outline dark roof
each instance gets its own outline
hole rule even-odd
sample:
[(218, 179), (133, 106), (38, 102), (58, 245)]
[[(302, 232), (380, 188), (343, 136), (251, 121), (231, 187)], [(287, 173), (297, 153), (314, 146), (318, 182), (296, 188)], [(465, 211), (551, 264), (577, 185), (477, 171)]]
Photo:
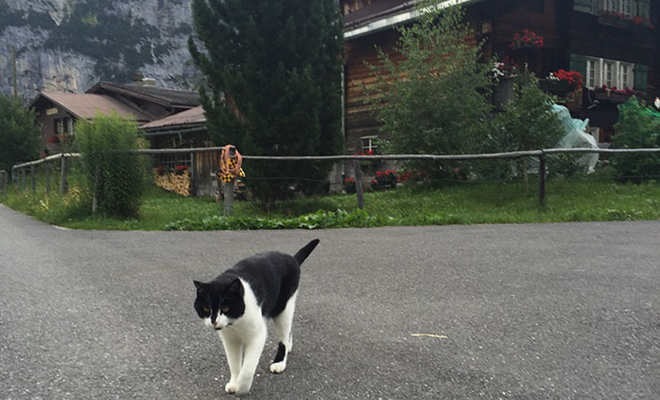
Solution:
[(142, 123), (150, 121), (150, 118), (138, 110), (110, 96), (94, 94), (79, 94), (55, 92), (41, 92), (30, 105), (34, 108), (41, 99), (45, 99), (64, 109), (77, 118), (92, 119), (99, 113), (107, 115), (115, 113), (123, 117), (133, 118), (137, 121)]
[[(409, 11), (415, 8), (422, 0), (377, 0), (371, 4), (355, 11), (344, 16), (344, 29), (349, 30), (361, 27), (374, 21), (386, 18)], [(484, 0), (454, 0), (454, 4), (457, 3), (465, 5), (478, 2)], [(442, 3), (446, 3), (450, 5), (449, 0), (438, 0), (438, 4)]]
[(412, 0), (379, 0), (367, 6), (357, 10), (344, 16), (344, 23), (345, 27), (351, 27), (365, 23), (375, 19), (379, 18), (408, 9), (413, 8), (418, 1)]
[(145, 86), (137, 84), (121, 84), (105, 82), (99, 82), (87, 91), (87, 93), (95, 93), (107, 91), (118, 93), (129, 96), (138, 98), (149, 101), (169, 107), (186, 108), (191, 108), (200, 105), (199, 96), (198, 92), (194, 91), (189, 91), (165, 89), (149, 86)]
[(202, 106), (199, 106), (158, 120), (157, 120), (141, 126), (141, 129), (148, 131), (161, 131), (166, 130), (171, 131), (179, 129), (199, 127), (205, 126), (206, 120)]

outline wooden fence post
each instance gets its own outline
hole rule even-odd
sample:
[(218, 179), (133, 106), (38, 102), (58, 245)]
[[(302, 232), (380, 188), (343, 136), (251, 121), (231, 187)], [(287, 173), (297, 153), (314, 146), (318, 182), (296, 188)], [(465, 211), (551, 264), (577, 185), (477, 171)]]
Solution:
[(68, 193), (67, 171), (67, 165), (66, 158), (64, 154), (62, 154), (61, 161), (61, 170), (60, 191), (61, 195), (64, 195)]
[(191, 159), (190, 166), (190, 186), (189, 190), (192, 197), (196, 197), (197, 195), (197, 188), (196, 165), (196, 161), (195, 159), (196, 155), (193, 151), (190, 154)]
[(31, 179), (31, 185), (32, 193), (36, 193), (36, 167), (35, 165), (31, 165), (30, 167)]
[(538, 191), (539, 198), (539, 202), (540, 206), (545, 207), (546, 187), (546, 155), (543, 151), (539, 157), (539, 169), (538, 173), (539, 185)]
[(360, 160), (354, 160), (354, 171), (356, 183), (356, 189), (358, 205), (358, 209), (364, 209), (364, 195), (362, 181), (362, 173), (360, 164)]
[(229, 217), (233, 215), (234, 186), (235, 180), (234, 178), (229, 182), (224, 184), (224, 203), (223, 212), (224, 216)]
[(97, 195), (99, 186), (100, 174), (100, 163), (97, 163), (95, 168), (94, 183), (94, 190), (92, 202), (92, 214), (96, 214), (98, 207), (98, 199)]
[(4, 170), (0, 170), (0, 195), (4, 193), (6, 187), (7, 181), (6, 183), (7, 178), (7, 174)]
[(51, 187), (50, 180), (50, 168), (51, 170), (50, 162), (45, 162), (45, 169), (46, 189), (46, 194), (48, 195), (50, 192)]

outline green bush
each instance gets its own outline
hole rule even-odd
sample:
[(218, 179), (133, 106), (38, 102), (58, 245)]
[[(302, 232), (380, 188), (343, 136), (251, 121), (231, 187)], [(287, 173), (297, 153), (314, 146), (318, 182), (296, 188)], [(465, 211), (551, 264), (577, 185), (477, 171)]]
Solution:
[[(612, 141), (612, 148), (626, 149), (639, 148), (660, 148), (660, 114), (644, 106), (636, 97), (632, 96), (629, 100), (619, 106), (619, 117), (618, 122), (615, 126), (615, 134)], [(652, 153), (650, 154), (632, 154), (628, 155), (618, 154), (611, 158), (611, 164), (617, 172), (619, 179), (623, 181), (632, 181), (637, 183), (647, 180), (657, 180), (660, 176), (660, 153)]]
[(88, 184), (88, 189), (97, 202), (99, 212), (109, 216), (126, 217), (136, 217), (144, 193), (147, 186), (149, 170), (146, 158), (135, 154), (127, 154), (125, 150), (133, 150), (146, 147), (145, 142), (138, 137), (137, 122), (123, 119), (117, 115), (109, 116), (98, 115), (91, 121), (80, 120), (75, 127), (77, 145), (82, 157), (82, 165)]
[[(458, 6), (430, 12), (423, 12), (413, 25), (396, 28), (401, 35), (395, 50), (404, 57), (393, 59), (382, 50), (377, 63), (369, 67), (375, 83), (365, 87), (370, 105), (374, 108), (375, 116), (391, 139), (391, 151), (406, 154), (467, 154), (477, 152), (482, 141), (491, 109), (488, 99), (491, 84), (490, 65), (479, 63), (480, 51), (483, 43), (471, 44), (464, 39), (472, 34), (472, 29), (465, 23), (465, 10)], [(465, 164), (453, 162), (438, 162), (426, 160), (422, 162), (411, 162), (408, 166), (423, 173), (429, 182), (437, 183), (464, 179)], [(419, 4), (420, 10), (432, 5), (427, 1)]]

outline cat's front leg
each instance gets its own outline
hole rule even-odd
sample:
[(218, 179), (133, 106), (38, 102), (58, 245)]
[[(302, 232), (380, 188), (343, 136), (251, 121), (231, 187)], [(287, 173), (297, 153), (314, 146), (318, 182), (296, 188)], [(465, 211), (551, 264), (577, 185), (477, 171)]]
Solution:
[(255, 334), (245, 346), (243, 361), (237, 381), (238, 388), (236, 392), (238, 394), (244, 394), (249, 392), (259, 361), (262, 352), (265, 345), (267, 334), (265, 322), (262, 331)]
[(224, 390), (228, 393), (235, 393), (239, 390), (238, 379), (242, 362), (241, 358), (242, 356), (242, 343), (238, 340), (226, 337), (222, 337), (222, 341), (225, 351), (230, 371), (230, 380), (226, 385)]

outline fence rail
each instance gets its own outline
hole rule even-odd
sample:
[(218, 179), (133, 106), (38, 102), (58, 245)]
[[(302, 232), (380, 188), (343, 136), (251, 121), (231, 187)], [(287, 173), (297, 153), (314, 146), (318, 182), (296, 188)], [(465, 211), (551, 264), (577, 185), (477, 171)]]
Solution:
[[(526, 157), (535, 157), (539, 159), (539, 170), (538, 175), (539, 189), (538, 198), (541, 205), (545, 205), (546, 162), (547, 156), (555, 154), (643, 154), (660, 153), (660, 148), (618, 149), (569, 148), (555, 148), (549, 149), (496, 153), (452, 155), (416, 154), (382, 155), (374, 155), (370, 156), (358, 155), (302, 156), (272, 156), (242, 155), (243, 160), (300, 161), (359, 161), (353, 165), (356, 178), (356, 187), (358, 207), (364, 208), (364, 193), (362, 185), (362, 172), (360, 166), (360, 161), (383, 160), (422, 160), (445, 161), (485, 160), (494, 159), (512, 159)], [(46, 170), (47, 194), (50, 190), (50, 171), (49, 164), (60, 159), (61, 165), (60, 191), (63, 195), (67, 192), (66, 163), (67, 158), (81, 158), (79, 153), (61, 153), (41, 159), (12, 166), (12, 180), (16, 182), (20, 181), (23, 189), (25, 185), (26, 175), (26, 168), (30, 167), (31, 173), (32, 192), (36, 191), (35, 176), (35, 166), (46, 163)], [(170, 149), (142, 149), (125, 151), (130, 154), (158, 155), (167, 154), (190, 154), (221, 151), (224, 147), (206, 147), (202, 148)], [(225, 214), (231, 215), (231, 207), (233, 192), (226, 191), (232, 196), (225, 196)], [(21, 174), (20, 180), (16, 175), (19, 170)]]

